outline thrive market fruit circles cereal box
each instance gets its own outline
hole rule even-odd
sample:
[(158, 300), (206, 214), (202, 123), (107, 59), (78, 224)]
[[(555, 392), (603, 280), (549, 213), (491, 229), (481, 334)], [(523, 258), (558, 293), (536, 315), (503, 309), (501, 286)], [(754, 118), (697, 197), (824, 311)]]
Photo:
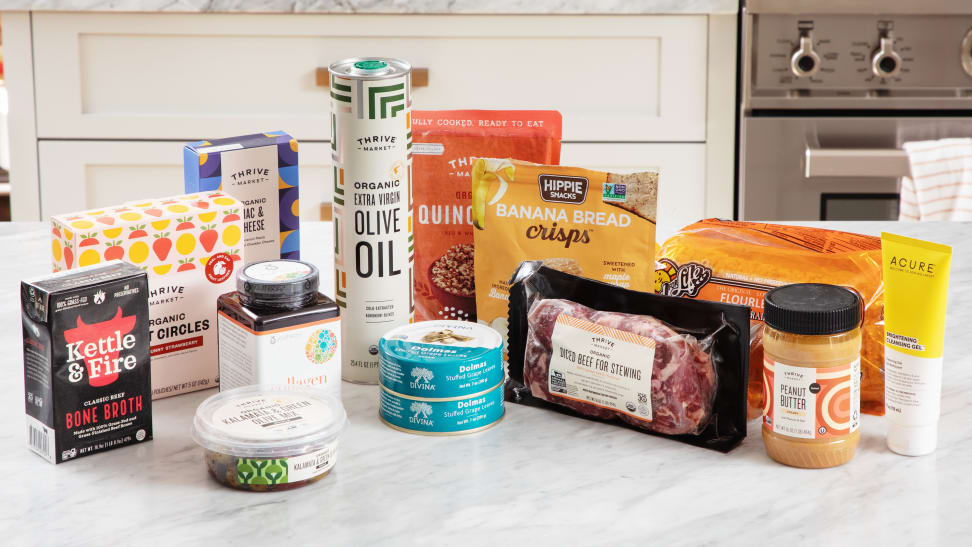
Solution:
[(51, 218), (53, 266), (55, 272), (99, 263), (115, 259), (122, 259), (145, 270), (149, 279), (150, 338), (152, 393), (154, 399), (212, 387), (218, 383), (218, 362), (215, 301), (219, 295), (234, 290), (235, 268), (243, 264), (243, 229), (237, 200), (221, 192), (207, 192), (125, 204), (115, 207), (55, 216)]

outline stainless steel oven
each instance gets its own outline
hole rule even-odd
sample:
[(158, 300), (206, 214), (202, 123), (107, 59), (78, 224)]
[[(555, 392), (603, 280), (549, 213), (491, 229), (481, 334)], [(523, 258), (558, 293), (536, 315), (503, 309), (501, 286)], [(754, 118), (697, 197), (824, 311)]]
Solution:
[(909, 174), (909, 164), (901, 146), (903, 142), (961, 136), (972, 137), (972, 0), (928, 0), (920, 2), (900, 0), (748, 0), (741, 15), (741, 93), (737, 196), (738, 218), (756, 220), (870, 220), (897, 219), (900, 177)]

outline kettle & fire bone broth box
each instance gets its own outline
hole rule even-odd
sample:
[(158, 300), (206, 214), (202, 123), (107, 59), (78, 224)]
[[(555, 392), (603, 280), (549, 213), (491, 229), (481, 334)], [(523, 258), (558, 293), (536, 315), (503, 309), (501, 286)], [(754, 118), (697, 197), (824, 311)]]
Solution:
[(247, 260), (251, 262), (281, 258), (300, 259), (298, 149), (297, 140), (283, 131), (276, 131), (235, 137), (194, 142), (186, 145), (184, 151), (185, 191), (189, 193), (220, 190), (239, 200), (242, 204), (238, 214), (242, 217)]
[(233, 290), (236, 269), (242, 266), (244, 256), (242, 219), (239, 213), (241, 206), (237, 200), (221, 192), (207, 192), (124, 204), (120, 206), (51, 217), (53, 268), (55, 272), (96, 264), (115, 259), (123, 259), (148, 273), (149, 334), (152, 368), (152, 395), (155, 399), (216, 386), (218, 379), (218, 363), (216, 301), (219, 295)]
[(149, 440), (153, 436), (151, 406), (148, 291), (146, 273), (131, 265), (118, 260), (23, 281), (21, 285), (21, 297), (27, 446), (53, 464), (117, 447)]

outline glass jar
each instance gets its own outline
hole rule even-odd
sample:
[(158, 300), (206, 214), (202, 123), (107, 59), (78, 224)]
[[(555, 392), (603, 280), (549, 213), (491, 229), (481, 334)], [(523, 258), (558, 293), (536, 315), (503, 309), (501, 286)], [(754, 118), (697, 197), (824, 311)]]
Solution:
[(221, 390), (250, 385), (299, 385), (323, 388), (335, 395), (340, 395), (341, 367), (339, 308), (334, 301), (318, 292), (319, 274), (316, 267), (306, 262), (280, 259), (251, 263), (240, 270), (237, 279), (237, 291), (222, 295), (217, 299), (220, 384)]
[(764, 303), (764, 366), (763, 379), (764, 401), (762, 434), (767, 455), (781, 463), (800, 468), (823, 468), (841, 465), (852, 459), (859, 441), (860, 401), (861, 300), (857, 293), (839, 286), (807, 283), (779, 287), (767, 292)]

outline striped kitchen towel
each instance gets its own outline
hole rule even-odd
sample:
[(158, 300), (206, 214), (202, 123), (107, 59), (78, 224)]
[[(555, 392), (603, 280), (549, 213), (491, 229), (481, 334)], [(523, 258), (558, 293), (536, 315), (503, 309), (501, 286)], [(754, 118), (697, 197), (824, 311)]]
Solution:
[(972, 138), (951, 138), (942, 140), (907, 142), (903, 146), (909, 157), (911, 177), (902, 177), (900, 196), (899, 220), (972, 220)]

